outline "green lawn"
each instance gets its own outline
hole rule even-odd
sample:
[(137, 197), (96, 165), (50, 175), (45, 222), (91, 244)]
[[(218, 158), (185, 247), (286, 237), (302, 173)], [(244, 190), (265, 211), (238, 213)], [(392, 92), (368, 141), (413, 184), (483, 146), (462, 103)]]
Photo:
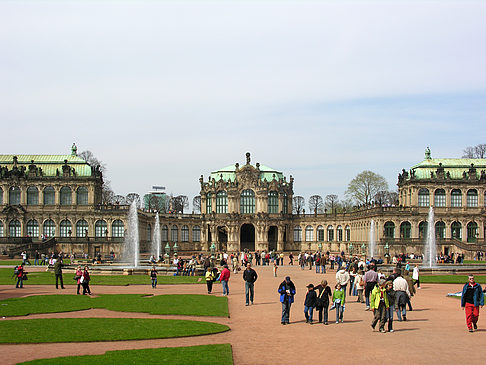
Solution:
[[(455, 284), (465, 284), (468, 280), (468, 276), (466, 275), (424, 275), (420, 276), (420, 283), (434, 283)], [(475, 275), (475, 281), (481, 284), (486, 284), (486, 275)]]
[(486, 261), (469, 260), (464, 260), (464, 264), (473, 264), (482, 265), (486, 265)]
[(138, 312), (154, 314), (192, 315), (199, 316), (228, 316), (228, 304), (227, 297), (220, 297), (205, 295), (194, 295), (186, 294), (147, 296), (137, 294), (103, 294), (97, 297), (70, 295), (42, 295), (19, 298), (11, 298), (0, 301), (0, 316), (11, 317), (39, 313), (52, 313), (85, 310), (93, 308), (102, 308), (115, 311), (132, 312)]
[(40, 343), (114, 341), (168, 338), (192, 336), (217, 333), (229, 330), (229, 326), (208, 322), (181, 320), (125, 318), (51, 318), (47, 319), (39, 319), (0, 321), (0, 343)]
[[(131, 285), (140, 285), (142, 284), (151, 285), (151, 278), (147, 275), (93, 275), (92, 273), (91, 278), (90, 285), (118, 285), (122, 286)], [(55, 276), (53, 272), (48, 272), (44, 271), (40, 272), (29, 272), (29, 266), (27, 265), (24, 270), (28, 273), (28, 280), (23, 284), (26, 285), (32, 284), (39, 285), (51, 285), (55, 284)], [(157, 278), (159, 284), (188, 284), (205, 283), (205, 280), (198, 276), (165, 276), (159, 275)], [(7, 268), (0, 268), (0, 285), (14, 285), (17, 281), (13, 276), (13, 269)], [(73, 273), (63, 273), (63, 279), (65, 284), (77, 284), (73, 279), (74, 275)]]
[(131, 364), (153, 364), (190, 365), (194, 364), (207, 365), (233, 365), (231, 344), (218, 344), (216, 345), (209, 345), (185, 347), (165, 348), (134, 350), (111, 351), (107, 352), (103, 355), (68, 357), (38, 360), (23, 363), (21, 364), (51, 365), (49, 364), (64, 365), (80, 364), (95, 365), (102, 364), (106, 365)]

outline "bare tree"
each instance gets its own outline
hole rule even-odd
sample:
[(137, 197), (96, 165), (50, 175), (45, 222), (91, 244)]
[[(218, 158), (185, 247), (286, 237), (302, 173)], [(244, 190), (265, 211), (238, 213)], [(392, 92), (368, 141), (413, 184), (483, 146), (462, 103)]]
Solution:
[(397, 205), (398, 201), (398, 192), (394, 191), (379, 191), (373, 198), (376, 203), (380, 205), (387, 205), (385, 206)]
[(334, 194), (330, 194), (325, 196), (325, 207), (328, 211), (333, 212), (336, 207), (337, 209), (338, 201), (339, 203), (338, 196)]
[(466, 147), (463, 151), (463, 158), (471, 158), (482, 159), (486, 158), (486, 144), (477, 144), (479, 145)]
[(114, 195), (113, 198), (114, 204), (122, 205), (126, 205), (126, 198), (124, 196), (120, 195)]
[(102, 160), (97, 159), (91, 151), (87, 150), (82, 152), (77, 156), (79, 157), (86, 161), (90, 166), (94, 167), (99, 166), (101, 172), (104, 174), (106, 170), (106, 164), (101, 161)]
[(322, 213), (323, 207), (323, 200), (321, 196), (317, 195), (314, 195), (309, 198), (309, 203), (308, 201), (309, 206), (309, 210), (315, 214), (320, 213)]
[(189, 200), (187, 196), (183, 195), (178, 196), (170, 198), (172, 199), (172, 207), (174, 211), (174, 212), (183, 214), (185, 209), (189, 208)]
[(134, 200), (136, 203), (137, 208), (140, 208), (141, 201), (140, 200), (140, 195), (136, 193), (130, 193), (128, 194), (127, 195), (125, 199), (126, 203), (126, 204), (130, 205)]
[(109, 205), (114, 204), (114, 198), (115, 194), (111, 188), (110, 183), (110, 181), (105, 180), (104, 182), (103, 180), (102, 191), (102, 204)]
[(305, 199), (301, 196), (294, 196), (293, 199), (293, 206), (292, 208), (293, 214), (300, 214), (303, 210), (305, 206)]
[(202, 196), (198, 195), (194, 197), (192, 202), (193, 208), (194, 213), (199, 214), (201, 213), (201, 197)]
[(346, 195), (354, 199), (357, 203), (362, 204), (369, 204), (374, 196), (380, 191), (388, 190), (388, 185), (384, 177), (371, 171), (364, 171), (359, 174), (350, 182), (346, 191)]

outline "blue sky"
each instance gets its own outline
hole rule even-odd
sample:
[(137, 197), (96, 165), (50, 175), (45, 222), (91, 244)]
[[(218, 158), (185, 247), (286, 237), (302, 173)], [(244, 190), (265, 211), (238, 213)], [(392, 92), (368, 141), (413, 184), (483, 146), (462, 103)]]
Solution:
[(107, 176), (117, 194), (144, 193), (153, 185), (165, 185), (170, 194), (198, 195), (199, 176), (236, 162), (244, 163), (246, 151), (252, 152), (252, 162), (260, 162), (295, 178), (295, 193), (303, 196), (337, 194), (342, 199), (348, 182), (360, 172), (367, 169), (382, 174), (394, 189), (398, 172), (423, 160), (425, 147), (430, 146), (433, 157), (461, 157), (463, 148), (485, 142), (486, 96), (486, 2), (456, 1), (262, 1), (225, 2), (221, 1), (1, 1), (0, 12), (0, 119), (5, 132), (0, 153), (34, 153), (59, 154), (68, 152), (73, 141), (81, 151), (88, 149), (107, 164)]

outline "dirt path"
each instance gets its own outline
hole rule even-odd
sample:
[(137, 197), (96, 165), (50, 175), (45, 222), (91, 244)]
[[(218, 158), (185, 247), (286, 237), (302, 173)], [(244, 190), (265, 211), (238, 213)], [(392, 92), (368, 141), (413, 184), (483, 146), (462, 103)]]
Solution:
[[(232, 344), (235, 364), (295, 364), (309, 357), (309, 353), (323, 352), (326, 358), (339, 363), (355, 363), (359, 361), (379, 361), (386, 358), (391, 362), (396, 355), (401, 356), (409, 362), (420, 364), (438, 363), (451, 364), (459, 361), (470, 364), (480, 364), (486, 355), (486, 320), (479, 321), (479, 331), (472, 334), (467, 332), (463, 312), (460, 308), (459, 300), (444, 296), (449, 292), (459, 291), (463, 285), (439, 285), (425, 284), (412, 301), (414, 310), (408, 314), (408, 322), (394, 321), (394, 333), (371, 332), (370, 324), (373, 314), (364, 310), (364, 306), (351, 300), (347, 302), (343, 325), (332, 323), (328, 326), (320, 324), (309, 325), (305, 323), (303, 312), (303, 301), (307, 283), (317, 284), (324, 277), (332, 284), (336, 281), (334, 272), (323, 275), (307, 270), (301, 271), (299, 267), (284, 266), (279, 269), (279, 277), (273, 278), (270, 267), (256, 267), (259, 277), (255, 286), (256, 296), (254, 305), (246, 307), (244, 303), (244, 285), (240, 274), (231, 276), (229, 303), (230, 318), (189, 317), (173, 316), (152, 316), (147, 314), (114, 312), (100, 309), (76, 312), (29, 316), (27, 318), (56, 317), (94, 317), (171, 318), (182, 318), (212, 321), (228, 325), (232, 331), (214, 335), (174, 339), (89, 343), (6, 345), (0, 345), (0, 349), (5, 354), (0, 363), (9, 364), (39, 358), (75, 355), (98, 354), (111, 350), (182, 346), (219, 343), (228, 343)], [(141, 286), (116, 287), (112, 286), (92, 286), (93, 293), (142, 293), (146, 294), (205, 293), (205, 285), (166, 285), (154, 290), (148, 285)], [(286, 275), (290, 275), (297, 288), (296, 303), (292, 306), (290, 326), (280, 325), (281, 306), (278, 300), (277, 287)], [(61, 292), (52, 286), (27, 286), (22, 291), (6, 286), (0, 286), (0, 298), (38, 294), (52, 294)], [(215, 285), (215, 295), (221, 295), (221, 285)], [(69, 287), (62, 292), (75, 293), (74, 285)], [(330, 320), (335, 318), (335, 312), (330, 310)]]

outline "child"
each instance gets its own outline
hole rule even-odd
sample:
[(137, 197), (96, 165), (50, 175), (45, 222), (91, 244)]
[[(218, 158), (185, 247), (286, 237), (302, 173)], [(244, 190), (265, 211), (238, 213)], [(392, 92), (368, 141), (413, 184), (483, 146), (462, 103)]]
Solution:
[(156, 266), (153, 266), (150, 272), (150, 275), (152, 283), (152, 288), (154, 288), (155, 290), (157, 283), (157, 271), (155, 267)]
[(365, 301), (363, 300), (364, 280), (363, 282), (364, 272), (361, 270), (359, 270), (358, 273), (355, 278), (355, 282), (358, 296), (357, 301), (362, 303)]
[(333, 306), (336, 310), (336, 324), (340, 322), (343, 323), (343, 316), (345, 301), (345, 295), (344, 291), (339, 283), (337, 283), (335, 287), (335, 290), (332, 297), (333, 305)]
[(316, 307), (317, 297), (316, 293), (314, 290), (314, 285), (312, 284), (307, 285), (308, 291), (305, 298), (304, 305), (304, 312), (306, 320), (306, 323), (313, 324), (313, 312), (315, 305)]
[(278, 262), (274, 261), (273, 270), (274, 277), (277, 277), (277, 272), (278, 268), (277, 263)]

